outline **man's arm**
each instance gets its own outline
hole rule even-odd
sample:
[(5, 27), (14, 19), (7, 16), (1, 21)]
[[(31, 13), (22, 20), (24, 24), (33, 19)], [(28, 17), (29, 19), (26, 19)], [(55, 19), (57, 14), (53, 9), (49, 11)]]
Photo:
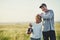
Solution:
[(48, 14), (44, 15), (46, 14), (41, 14), (40, 16), (44, 19), (51, 19), (54, 15), (53, 11), (51, 10)]

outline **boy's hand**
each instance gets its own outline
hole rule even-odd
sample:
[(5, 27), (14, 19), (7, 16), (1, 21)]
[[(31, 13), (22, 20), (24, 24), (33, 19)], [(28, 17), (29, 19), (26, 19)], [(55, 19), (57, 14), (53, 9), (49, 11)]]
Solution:
[(31, 23), (30, 22), (29, 26), (32, 27)]
[(31, 34), (31, 32), (26, 33), (29, 34)]
[(28, 29), (27, 34), (31, 34), (31, 30), (33, 29), (29, 28)]

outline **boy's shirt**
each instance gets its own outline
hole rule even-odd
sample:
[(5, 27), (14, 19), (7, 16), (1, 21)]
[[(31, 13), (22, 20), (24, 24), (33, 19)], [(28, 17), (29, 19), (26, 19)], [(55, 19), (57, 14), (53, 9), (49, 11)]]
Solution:
[(30, 36), (32, 38), (41, 38), (42, 36), (42, 23), (37, 24), (35, 23), (31, 23), (33, 31)]

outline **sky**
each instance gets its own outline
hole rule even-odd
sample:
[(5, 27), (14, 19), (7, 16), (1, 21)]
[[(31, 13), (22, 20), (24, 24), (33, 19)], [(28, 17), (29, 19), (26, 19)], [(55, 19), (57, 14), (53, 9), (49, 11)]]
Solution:
[(0, 0), (0, 23), (5, 23), (18, 22), (34, 22), (35, 20), (35, 18), (36, 14), (40, 14), (42, 12), (40, 8), (39, 7), (42, 3), (46, 3), (48, 7), (48, 9), (52, 9), (53, 10), (55, 15), (54, 14), (55, 19), (53, 20), (58, 21), (60, 21), (60, 5), (59, 4), (60, 0)]

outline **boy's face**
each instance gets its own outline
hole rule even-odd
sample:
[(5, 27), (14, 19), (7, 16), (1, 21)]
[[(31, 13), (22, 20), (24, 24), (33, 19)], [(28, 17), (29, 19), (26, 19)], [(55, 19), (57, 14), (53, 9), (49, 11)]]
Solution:
[(40, 21), (37, 17), (36, 17), (35, 19), (38, 24)]

